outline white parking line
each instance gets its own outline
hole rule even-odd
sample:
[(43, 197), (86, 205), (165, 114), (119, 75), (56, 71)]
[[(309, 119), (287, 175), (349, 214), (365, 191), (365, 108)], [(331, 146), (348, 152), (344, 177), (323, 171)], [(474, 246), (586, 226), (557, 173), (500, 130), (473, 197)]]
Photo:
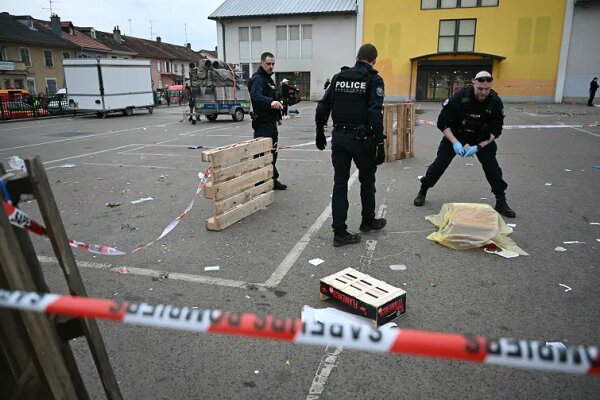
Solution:
[(145, 168), (164, 169), (168, 169), (181, 170), (181, 168), (173, 167), (158, 166), (150, 165), (141, 165), (121, 164), (99, 163), (87, 163), (85, 162), (80, 165), (101, 166), (123, 167), (128, 167), (128, 168), (132, 167)]
[[(211, 277), (206, 277), (198, 275), (181, 273), (169, 273), (165, 271), (132, 267), (128, 267), (121, 264), (118, 266), (114, 266), (110, 264), (100, 263), (81, 261), (77, 261), (77, 267), (104, 270), (112, 272), (116, 272), (121, 268), (127, 268), (127, 275), (133, 275), (178, 280), (190, 282), (210, 284), (214, 285), (241, 288), (246, 287), (248, 283), (240, 281), (231, 280)], [(54, 263), (58, 264), (58, 260), (54, 257), (38, 256), (39, 263)]]
[[(299, 257), (308, 244), (313, 234), (320, 230), (322, 226), (331, 213), (331, 201), (310, 228), (296, 244), (284, 259), (278, 266), (275, 271), (268, 280), (263, 284), (267, 287), (275, 287), (280, 283)], [(349, 189), (358, 177), (358, 170), (356, 170), (349, 179), (348, 187)]]

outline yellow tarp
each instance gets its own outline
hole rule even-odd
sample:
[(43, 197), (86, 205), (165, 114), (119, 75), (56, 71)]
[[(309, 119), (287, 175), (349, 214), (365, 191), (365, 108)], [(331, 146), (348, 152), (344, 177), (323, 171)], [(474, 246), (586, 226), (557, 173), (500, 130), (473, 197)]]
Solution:
[(477, 248), (493, 243), (502, 249), (514, 252), (520, 255), (529, 255), (512, 240), (508, 237), (513, 231), (503, 220), (499, 214), (488, 204), (468, 203), (447, 203), (442, 206), (439, 214), (424, 217), (438, 227), (438, 231), (430, 234), (427, 238), (445, 246), (459, 250)]

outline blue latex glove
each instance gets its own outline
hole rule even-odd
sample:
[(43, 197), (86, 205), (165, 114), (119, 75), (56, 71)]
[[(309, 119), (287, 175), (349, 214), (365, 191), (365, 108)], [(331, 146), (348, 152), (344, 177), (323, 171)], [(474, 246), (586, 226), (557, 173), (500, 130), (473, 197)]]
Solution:
[(456, 154), (462, 157), (464, 157), (465, 153), (465, 151), (462, 144), (458, 141), (457, 141), (453, 143), (453, 148)]
[(475, 155), (479, 149), (479, 146), (475, 145), (472, 146), (471, 145), (465, 153), (463, 157), (467, 157)]

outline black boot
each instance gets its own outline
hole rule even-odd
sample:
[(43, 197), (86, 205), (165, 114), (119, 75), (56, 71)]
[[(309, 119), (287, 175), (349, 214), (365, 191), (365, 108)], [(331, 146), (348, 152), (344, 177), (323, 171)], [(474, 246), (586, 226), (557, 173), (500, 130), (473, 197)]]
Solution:
[(498, 213), (508, 218), (515, 218), (516, 214), (509, 206), (507, 203), (505, 198), (497, 198), (496, 202), (495, 209)]
[(334, 247), (338, 247), (343, 246), (347, 244), (354, 244), (360, 242), (360, 234), (351, 234), (346, 229), (342, 231), (334, 232), (334, 236), (333, 245)]
[(275, 179), (274, 182), (274, 190), (285, 190), (287, 189), (287, 185), (284, 184)]
[(418, 193), (418, 194), (414, 200), (414, 205), (419, 207), (424, 205), (426, 198), (427, 193), (427, 189), (421, 188)]
[(379, 230), (385, 227), (387, 222), (385, 218), (375, 218), (369, 221), (367, 220), (363, 220), (360, 225), (359, 230), (362, 232), (368, 232), (372, 230)]

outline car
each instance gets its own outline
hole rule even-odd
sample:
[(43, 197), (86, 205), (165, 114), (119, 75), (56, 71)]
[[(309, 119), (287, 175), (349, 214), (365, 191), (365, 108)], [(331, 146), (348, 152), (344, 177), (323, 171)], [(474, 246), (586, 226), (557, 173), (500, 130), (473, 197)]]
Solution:
[(51, 115), (56, 114), (61, 114), (70, 111), (69, 104), (67, 98), (67, 94), (66, 89), (62, 88), (57, 91), (53, 97), (49, 100), (48, 105), (48, 111)]

